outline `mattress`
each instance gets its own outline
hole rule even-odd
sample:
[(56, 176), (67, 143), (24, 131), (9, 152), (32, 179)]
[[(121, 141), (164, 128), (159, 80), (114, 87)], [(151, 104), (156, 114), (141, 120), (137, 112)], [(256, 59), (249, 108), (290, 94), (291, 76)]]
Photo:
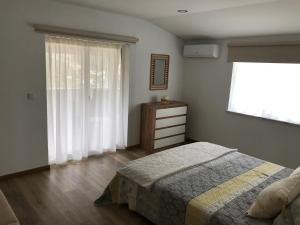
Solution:
[(209, 143), (199, 142), (182, 146), (151, 155), (131, 162), (119, 170), (103, 194), (95, 203), (99, 205), (103, 205), (111, 202), (119, 204), (128, 204), (129, 208), (144, 216), (157, 225), (271, 225), (274, 221), (256, 219), (248, 217), (246, 212), (260, 191), (272, 183), (289, 175), (293, 170), (237, 152), (235, 149), (230, 149)]

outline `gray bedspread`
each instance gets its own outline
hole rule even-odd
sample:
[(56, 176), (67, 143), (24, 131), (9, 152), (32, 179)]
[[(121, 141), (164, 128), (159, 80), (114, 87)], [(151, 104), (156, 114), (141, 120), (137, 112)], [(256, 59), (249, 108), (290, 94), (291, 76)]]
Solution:
[[(237, 152), (230, 152), (230, 153), (217, 158), (208, 162), (182, 170), (158, 180), (152, 184), (150, 189), (137, 184), (128, 178), (118, 174), (114, 179), (103, 195), (95, 203), (100, 205), (111, 200), (120, 204), (124, 203), (128, 203), (129, 207), (158, 225), (271, 225), (273, 220), (260, 220), (251, 218), (246, 215), (246, 212), (259, 192), (264, 188), (270, 184), (289, 175), (292, 170)], [(119, 198), (114, 198), (117, 186)]]

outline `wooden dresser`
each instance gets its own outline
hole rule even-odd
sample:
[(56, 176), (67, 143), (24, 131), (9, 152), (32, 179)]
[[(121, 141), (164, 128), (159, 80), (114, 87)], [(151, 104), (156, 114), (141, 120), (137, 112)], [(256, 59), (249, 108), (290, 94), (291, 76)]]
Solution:
[(181, 102), (173, 101), (166, 103), (158, 102), (146, 103), (142, 104), (141, 129), (141, 148), (147, 151), (152, 153), (171, 147), (184, 143), (186, 138), (186, 128), (187, 112), (188, 104)]

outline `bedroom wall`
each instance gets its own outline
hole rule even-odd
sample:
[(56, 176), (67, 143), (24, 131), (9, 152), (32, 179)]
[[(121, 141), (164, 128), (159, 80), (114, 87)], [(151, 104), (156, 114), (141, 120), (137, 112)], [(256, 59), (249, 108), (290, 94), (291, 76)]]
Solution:
[(221, 56), (217, 59), (184, 59), (184, 99), (189, 103), (190, 114), (188, 126), (188, 136), (193, 139), (212, 142), (229, 147), (238, 148), (241, 152), (261, 158), (293, 168), (299, 166), (300, 150), (300, 126), (274, 121), (226, 112), (229, 98), (232, 68), (232, 63), (227, 63), (227, 43), (232, 42), (263, 42), (300, 41), (300, 35), (285, 36), (259, 37), (253, 38), (235, 39), (219, 41), (208, 41), (203, 43), (218, 42), (221, 47)]
[[(141, 40), (135, 45), (131, 47), (131, 57), (129, 105), (129, 124), (128, 145), (134, 145), (139, 143), (140, 114), (140, 103), (150, 101), (161, 95), (168, 95), (173, 99), (182, 99), (182, 77), (183, 61), (181, 55), (182, 41), (173, 35), (146, 21), (131, 17), (46, 0), (1, 0), (0, 5), (0, 26), (1, 30), (0, 39), (0, 123), (0, 176), (41, 166), (48, 165), (47, 142), (46, 97), (45, 92), (46, 81), (45, 74), (44, 38), (42, 34), (35, 33), (28, 23), (36, 23), (52, 25), (110, 33), (135, 36)], [(169, 89), (165, 91), (149, 91), (150, 53), (159, 53), (170, 54), (170, 64)], [(26, 92), (34, 93), (34, 100), (26, 100)]]

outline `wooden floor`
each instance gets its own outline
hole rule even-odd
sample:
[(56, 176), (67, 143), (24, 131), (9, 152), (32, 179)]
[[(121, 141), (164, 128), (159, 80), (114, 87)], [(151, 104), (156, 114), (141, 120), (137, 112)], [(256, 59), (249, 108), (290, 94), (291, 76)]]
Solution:
[(127, 206), (122, 206), (112, 205), (100, 207), (94, 206), (93, 201), (98, 198), (114, 175), (117, 168), (121, 166), (127, 161), (141, 157), (146, 154), (142, 151), (137, 149), (135, 150), (125, 150), (90, 158), (79, 163), (74, 163), (63, 166), (51, 168), (51, 171), (45, 171), (0, 181), (0, 187), (6, 196), (20, 221), (21, 225), (97, 225), (152, 225), (152, 223), (135, 213), (128, 210)]

